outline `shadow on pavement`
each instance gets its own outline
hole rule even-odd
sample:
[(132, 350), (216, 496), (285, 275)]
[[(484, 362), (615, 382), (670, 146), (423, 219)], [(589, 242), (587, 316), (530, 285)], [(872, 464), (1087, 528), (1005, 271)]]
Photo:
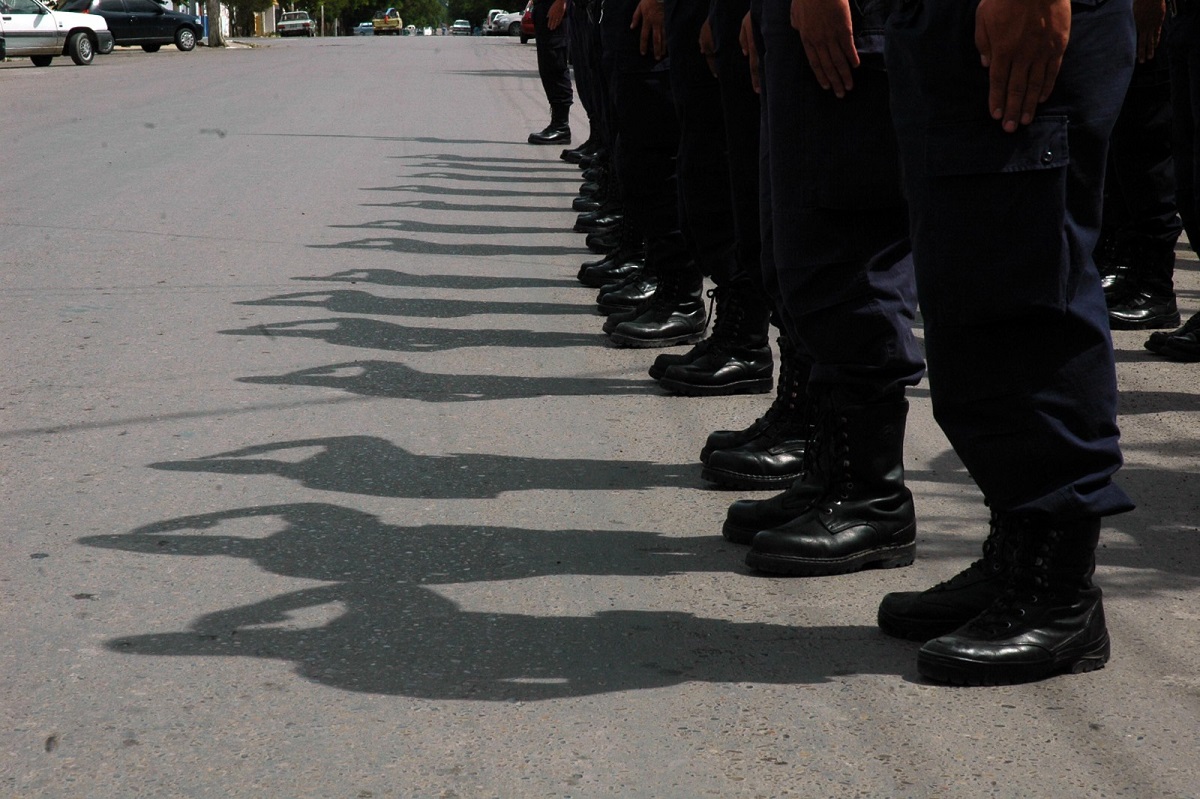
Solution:
[[(412, 498), (467, 499), (494, 498), (505, 492), (538, 490), (587, 491), (644, 490), (658, 487), (699, 488), (700, 479), (695, 464), (656, 464), (643, 461), (542, 458), (487, 454), (420, 455), (379, 437), (362, 435), (315, 438), (262, 444), (189, 460), (152, 463), (151, 468), (171, 471), (253, 475), (272, 475), (290, 479), (310, 489), (361, 495)], [(293, 450), (319, 449), (301, 460), (258, 457), (271, 454), (294, 455)]]
[(539, 278), (534, 277), (430, 274), (420, 274), (388, 269), (355, 269), (337, 272), (327, 276), (299, 276), (292, 279), (297, 281), (363, 283), (385, 286), (463, 290), (493, 290), (511, 288), (557, 288), (578, 287), (578, 281), (567, 279)]
[(562, 226), (544, 227), (520, 226), (515, 224), (499, 225), (448, 224), (399, 219), (397, 220), (381, 220), (356, 224), (331, 225), (330, 229), (356, 229), (379, 230), (414, 233), (445, 233), (459, 235), (500, 235), (554, 233), (562, 233)]
[(540, 397), (594, 396), (600, 398), (622, 395), (660, 394), (657, 386), (646, 379), (632, 380), (592, 377), (529, 377), (515, 376), (436, 374), (421, 372), (402, 363), (370, 360), (349, 362), (296, 371), (276, 376), (258, 376), (239, 378), (239, 383), (325, 387), (360, 395), (445, 403), (454, 402), (522, 399)]
[(368, 250), (410, 254), (468, 256), (560, 256), (565, 255), (577, 257), (587, 252), (582, 246), (561, 246), (437, 243), (405, 238), (367, 238), (326, 245), (307, 245), (315, 249), (335, 249)]
[(564, 303), (512, 302), (426, 298), (396, 298), (380, 297), (361, 290), (330, 290), (315, 292), (300, 292), (255, 300), (237, 301), (236, 305), (257, 306), (273, 306), (322, 308), (337, 313), (350, 313), (447, 319), (478, 315), (576, 315), (580, 314), (595, 315), (593, 310), (580, 304)]
[(401, 325), (372, 319), (350, 317), (261, 324), (249, 328), (222, 330), (221, 334), (275, 337), (296, 337), (318, 339), (337, 345), (400, 352), (433, 352), (468, 347), (554, 348), (598, 345), (602, 340), (599, 333), (589, 334), (547, 331), (480, 329), (451, 329)]
[[(162, 521), (123, 535), (92, 536), (80, 540), (85, 545), (146, 554), (245, 558), (271, 573), (335, 583), (201, 616), (187, 631), (119, 637), (106, 643), (113, 651), (138, 655), (255, 657), (290, 661), (303, 678), (342, 690), (431, 698), (495, 701), (531, 701), (669, 686), (689, 682), (822, 683), (847, 674), (899, 674), (915, 679), (913, 644), (888, 639), (869, 624), (807, 627), (765, 623), (741, 623), (673, 611), (613, 610), (583, 616), (467, 611), (430, 588), (437, 585), (504, 581), (540, 577), (633, 576), (660, 577), (687, 572), (727, 572), (741, 553), (718, 537), (670, 538), (646, 532), (561, 530), (543, 531), (483, 526), (395, 527), (365, 513), (330, 504), (304, 503), (240, 509)], [(263, 538), (177, 533), (182, 530), (209, 530), (229, 521), (259, 518), (276, 521)], [(319, 609), (337, 616), (317, 626), (305, 626), (293, 617)]]

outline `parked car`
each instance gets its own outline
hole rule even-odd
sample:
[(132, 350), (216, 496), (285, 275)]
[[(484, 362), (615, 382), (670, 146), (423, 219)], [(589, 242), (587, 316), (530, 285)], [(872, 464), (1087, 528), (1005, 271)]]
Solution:
[(493, 29), (493, 21), (496, 16), (506, 13), (503, 9), (492, 9), (488, 11), (482, 25), (482, 29), (483, 35), (492, 35), (498, 32)]
[(55, 56), (69, 55), (77, 65), (91, 64), (97, 52), (112, 50), (113, 37), (102, 17), (59, 10), (52, 10), (37, 0), (0, 0), (0, 35), (4, 40), (7, 58), (29, 57), (35, 66), (49, 66)]
[(393, 7), (390, 7), (384, 10), (375, 12), (373, 20), (373, 35), (399, 35), (404, 26), (399, 10)]
[[(123, 46), (140, 46), (147, 52), (157, 52), (164, 44), (175, 44), (178, 50), (186, 52), (194, 49), (199, 38), (203, 37), (203, 22), (200, 17), (169, 10), (154, 0), (68, 0), (63, 5), (64, 10), (77, 12), (103, 18), (112, 34), (114, 43)], [(98, 47), (98, 52), (105, 55), (113, 49), (111, 45)]]
[[(276, 32), (280, 37), (291, 36), (302, 36), (313, 37), (316, 32), (316, 24), (306, 11), (292, 11), (283, 13), (276, 25)], [(125, 0), (126, 3), (132, 0)]]
[(373, 30), (374, 26), (372, 21), (367, 21), (361, 22), (353, 29), (353, 35), (363, 35), (368, 36), (373, 35)]
[(410, 24), (403, 29), (403, 35), (409, 36), (413, 36), (417, 35), (417, 30), (415, 26)]
[(529, 41), (535, 38), (535, 27), (533, 22), (532, 9), (532, 2), (526, 8), (522, 17), (520, 31), (519, 35), (521, 44), (525, 44)]
[(464, 19), (459, 19), (454, 21), (450, 28), (450, 35), (465, 35), (470, 36), (472, 33), (472, 27), (469, 21)]
[(521, 24), (524, 14), (523, 10), (522, 12), (506, 12), (497, 16), (493, 21), (493, 33), (500, 35), (505, 35), (516, 36), (520, 35)]

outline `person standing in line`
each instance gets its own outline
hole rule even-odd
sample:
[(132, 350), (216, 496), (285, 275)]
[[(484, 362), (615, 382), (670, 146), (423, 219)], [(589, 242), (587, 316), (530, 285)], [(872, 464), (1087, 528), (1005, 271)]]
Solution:
[[(1117, 387), (1106, 303), (1093, 256), (1099, 234), (1106, 152), (1134, 64), (1135, 35), (1130, 0), (906, 0), (888, 23), (886, 57), (892, 80), (893, 116), (902, 158), (934, 416), (984, 496), (993, 516), (981, 559), (949, 580), (925, 591), (887, 594), (878, 609), (878, 624), (888, 634), (925, 641), (917, 656), (918, 671), (929, 680), (962, 684), (1007, 684), (1102, 668), (1111, 654), (1099, 587), (1092, 580), (1102, 518), (1133, 509), (1132, 501), (1112, 479), (1122, 464), (1116, 415)], [(837, 97), (859, 91), (859, 73), (848, 30), (823, 18), (807, 29), (801, 16), (807, 51), (819, 54), (821, 82)], [(843, 0), (794, 0), (803, 11)]]
[(550, 108), (550, 122), (543, 130), (529, 134), (528, 143), (538, 145), (570, 144), (569, 114), (573, 99), (573, 94), (569, 69), (569, 23), (566, 18), (566, 0), (534, 0), (532, 13), (534, 24), (538, 71)]
[[(921, 379), (925, 367), (912, 330), (916, 302), (905, 205), (900, 188), (899, 161), (889, 116), (888, 76), (883, 67), (883, 27), (893, 1), (848, 4), (843, 0), (754, 0), (750, 9), (755, 23), (762, 103), (761, 202), (764, 282), (775, 287), (783, 329), (795, 348), (797, 364), (791, 413), (804, 413), (812, 431), (806, 444), (800, 475), (784, 493), (766, 500), (741, 500), (730, 506), (722, 533), (730, 541), (751, 544), (745, 563), (762, 572), (801, 576), (840, 574), (866, 568), (911, 565), (916, 547), (916, 522), (912, 496), (904, 481), (903, 454), (908, 404), (904, 391)], [(795, 26), (796, 13), (832, 3), (845, 10), (845, 33), (862, 59), (853, 93), (827, 91)]]

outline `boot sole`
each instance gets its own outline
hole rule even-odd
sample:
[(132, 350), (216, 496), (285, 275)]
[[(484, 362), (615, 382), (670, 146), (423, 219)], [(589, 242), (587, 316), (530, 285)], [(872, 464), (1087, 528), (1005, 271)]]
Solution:
[(959, 658), (952, 658), (923, 651), (918, 652), (918, 672), (927, 679), (939, 682), (967, 686), (1006, 685), (1033, 682), (1064, 673), (1080, 674), (1102, 669), (1109, 659), (1111, 650), (1109, 637), (1106, 631), (1104, 637), (1082, 649), (1059, 654), (1049, 662), (1026, 664), (989, 663)]
[(1163, 329), (1173, 329), (1179, 327), (1181, 322), (1181, 316), (1178, 312), (1171, 316), (1153, 318), (1137, 322), (1129, 322), (1116, 320), (1110, 317), (1110, 330), (1140, 330)]
[(608, 335), (613, 345), (620, 348), (636, 348), (640, 349), (651, 348), (659, 348), (696, 343), (703, 339), (704, 335), (703, 332), (688, 335), (657, 339), (640, 339), (614, 333)]
[(880, 568), (897, 568), (911, 565), (915, 559), (916, 543), (912, 543), (899, 546), (879, 548), (832, 560), (816, 559), (751, 552), (747, 554), (746, 563), (750, 567), (762, 572), (793, 576), (823, 576), (850, 573), (869, 567)]
[(756, 475), (731, 472), (706, 466), (701, 470), (701, 479), (714, 483), (723, 488), (745, 490), (761, 490), (784, 489), (791, 485), (800, 476), (801, 472), (788, 473), (775, 476)]
[(724, 396), (748, 394), (759, 394), (771, 392), (773, 385), (773, 378), (738, 381), (723, 385), (695, 385), (667, 379), (659, 379), (659, 383), (666, 391), (685, 396)]

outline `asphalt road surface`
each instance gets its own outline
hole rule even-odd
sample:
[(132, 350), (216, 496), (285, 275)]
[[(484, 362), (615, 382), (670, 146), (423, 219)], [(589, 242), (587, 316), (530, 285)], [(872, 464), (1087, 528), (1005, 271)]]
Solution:
[[(1015, 687), (958, 690), (923, 682), (914, 670), (917, 645), (885, 638), (873, 624), (879, 596), (943, 580), (976, 557), (988, 512), (930, 417), (925, 386), (914, 389), (906, 459), (919, 513), (919, 558), (911, 568), (818, 579), (773, 579), (751, 574), (718, 530), (731, 495), (701, 482), (696, 455), (709, 430), (748, 425), (771, 396), (695, 399), (664, 396), (644, 373), (655, 352), (606, 348), (590, 292), (573, 280), (585, 253), (568, 209), (579, 171), (523, 140), (548, 119), (532, 48), (507, 37), (274, 40), (249, 49), (144, 52), (122, 49), (84, 69), (63, 58), (43, 70), (21, 61), (0, 66), (4, 122), (0, 208), (0, 480), (0, 796), (25, 799), (480, 797), (1200, 797), (1200, 544), (1200, 365), (1163, 363), (1142, 350), (1143, 332), (1117, 335), (1127, 461), (1122, 480), (1141, 508), (1108, 524), (1098, 560), (1115, 654), (1104, 671)], [(1200, 309), (1196, 260), (1181, 247), (1180, 296), (1185, 316)]]

